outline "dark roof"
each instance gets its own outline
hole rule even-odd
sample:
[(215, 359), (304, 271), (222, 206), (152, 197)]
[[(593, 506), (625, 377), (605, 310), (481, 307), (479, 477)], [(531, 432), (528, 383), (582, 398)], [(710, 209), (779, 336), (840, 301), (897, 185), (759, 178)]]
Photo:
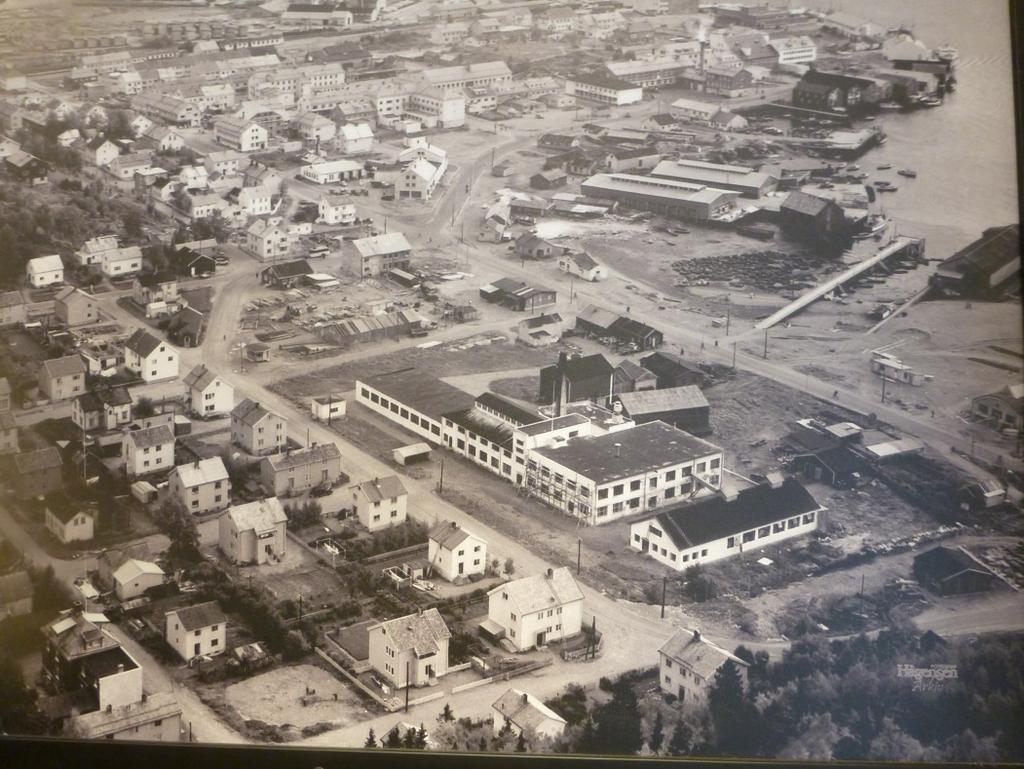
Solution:
[(140, 328), (133, 333), (126, 343), (126, 347), (136, 353), (141, 357), (146, 358), (161, 345), (161, 340), (146, 330)]
[(690, 434), (659, 421), (654, 421), (633, 428), (596, 437), (573, 438), (561, 446), (536, 448), (536, 452), (599, 484), (720, 453), (721, 449)]
[(507, 398), (492, 392), (485, 392), (476, 399), (476, 403), (491, 409), (507, 417), (511, 420), (525, 425), (540, 421), (543, 417), (534, 409), (528, 408)]
[(140, 274), (137, 279), (141, 285), (148, 288), (158, 286), (162, 284), (177, 282), (177, 278), (172, 272), (164, 271), (165, 272), (149, 273)]
[(832, 199), (820, 197), (800, 191), (795, 191), (790, 193), (782, 204), (780, 209), (813, 216), (817, 215), (834, 203)]
[(232, 420), (237, 420), (248, 426), (253, 426), (268, 415), (276, 415), (283, 419), (283, 417), (264, 407), (260, 403), (247, 398), (235, 406), (232, 410), (231, 414)]
[(795, 88), (801, 92), (818, 93), (816, 94), (826, 95), (840, 86), (833, 84), (827, 84), (801, 81), (797, 83)]
[(438, 421), (446, 414), (471, 409), (474, 403), (473, 397), (468, 393), (412, 367), (359, 379), (364, 383), (389, 397)]
[(661, 156), (656, 147), (647, 147), (629, 148), (615, 147), (608, 153), (617, 159), (621, 160), (634, 158), (654, 156)]
[(631, 90), (639, 88), (637, 85), (622, 79), (608, 75), (603, 75), (599, 73), (584, 73), (568, 77), (569, 81), (605, 88), (617, 90)]
[(452, 550), (466, 540), (470, 535), (466, 530), (462, 528), (455, 522), (451, 522), (447, 520), (443, 520), (432, 529), (429, 534), (429, 539), (437, 542), (440, 547), (445, 549)]
[(184, 630), (190, 631), (207, 627), (214, 624), (224, 624), (228, 620), (216, 600), (196, 605), (174, 610)]
[(702, 377), (706, 376), (699, 366), (688, 362), (679, 356), (669, 352), (659, 351), (640, 359), (640, 365), (659, 376), (672, 375), (683, 371), (694, 373)]
[(813, 456), (835, 473), (839, 475), (865, 471), (865, 466), (859, 459), (843, 446), (832, 446), (819, 451), (814, 452)]
[(683, 549), (698, 546), (794, 516), (817, 510), (821, 507), (798, 481), (788, 477), (777, 489), (766, 483), (743, 490), (731, 501), (720, 495), (689, 504), (674, 506), (653, 518), (678, 548)]
[(63, 524), (66, 524), (75, 517), (80, 514), (85, 514), (94, 517), (95, 511), (88, 509), (81, 503), (77, 503), (68, 496), (64, 494), (56, 494), (48, 498), (46, 508), (49, 513)]
[(280, 454), (264, 457), (262, 462), (268, 464), (274, 472), (295, 468), (302, 467), (316, 463), (325, 462), (335, 459), (340, 459), (340, 451), (335, 443), (326, 443), (306, 449), (302, 449)]
[(992, 272), (1009, 263), (1021, 259), (1021, 241), (1018, 223), (1005, 226), (989, 228), (983, 232), (982, 237), (959, 251), (943, 263), (943, 268), (962, 271), (972, 268), (986, 272)]
[(593, 355), (573, 357), (563, 361), (544, 368), (560, 370), (567, 376), (570, 381), (578, 381), (600, 376), (609, 376), (615, 369), (610, 363), (600, 352)]
[(115, 406), (131, 405), (132, 399), (127, 387), (121, 386), (114, 386), (103, 390), (87, 392), (78, 398), (79, 405), (83, 412), (92, 412), (102, 410), (104, 405)]
[(273, 265), (262, 272), (271, 274), (277, 278), (281, 278), (296, 277), (315, 273), (313, 269), (306, 260), (295, 260)]
[(640, 338), (646, 338), (653, 335), (657, 336), (661, 336), (661, 332), (648, 325), (634, 319), (624, 316), (620, 316), (608, 327), (608, 331), (614, 336), (618, 336), (622, 335)]
[(29, 452), (20, 453), (15, 456), (16, 468), (19, 474), (54, 468), (62, 466), (63, 462), (59, 451), (54, 446)]
[(940, 545), (915, 557), (914, 562), (915, 569), (923, 569), (936, 579), (945, 580), (969, 570), (992, 575), (990, 570), (972, 557), (961, 548), (952, 548)]
[(576, 141), (577, 137), (573, 135), (553, 133), (546, 133), (539, 136), (538, 143), (541, 146), (547, 146), (569, 148)]
[(854, 77), (851, 75), (844, 75), (838, 72), (822, 72), (821, 70), (809, 69), (804, 74), (798, 85), (806, 83), (813, 83), (819, 85), (829, 85), (840, 88), (848, 88), (852, 86), (857, 86), (861, 88), (866, 88), (874, 84), (874, 82), (862, 77)]
[[(507, 447), (511, 445), (513, 428), (507, 423), (494, 416), (475, 408), (446, 413), (444, 417), (491, 442), (500, 446)], [(530, 421), (532, 422), (539, 421), (539, 417)]]
[(134, 669), (138, 667), (134, 660), (119, 646), (84, 657), (81, 661), (84, 672), (91, 678), (102, 678), (116, 673)]

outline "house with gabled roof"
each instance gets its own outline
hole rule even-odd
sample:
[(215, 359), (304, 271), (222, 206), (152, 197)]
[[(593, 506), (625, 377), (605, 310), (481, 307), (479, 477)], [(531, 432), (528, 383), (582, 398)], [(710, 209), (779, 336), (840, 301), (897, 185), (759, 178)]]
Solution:
[(102, 265), (106, 260), (109, 254), (118, 250), (119, 246), (117, 237), (113, 235), (100, 235), (84, 242), (78, 251), (74, 252), (73, 257), (79, 266)]
[(78, 609), (68, 609), (41, 628), (45, 646), (42, 655), (42, 678), (48, 689), (59, 692), (72, 690), (80, 685), (84, 662), (91, 657), (106, 655), (121, 648), (120, 643), (102, 627), (110, 621), (104, 614), (95, 612), (84, 612)]
[(87, 369), (85, 363), (80, 355), (74, 354), (44, 361), (39, 365), (38, 380), (40, 394), (50, 401), (58, 401), (76, 397), (85, 391), (85, 377)]
[(345, 267), (351, 274), (361, 277), (375, 277), (386, 274), (393, 269), (408, 269), (411, 262), (411, 246), (402, 232), (392, 232), (369, 237), (359, 238), (345, 244), (342, 254)]
[(454, 521), (442, 520), (429, 532), (428, 543), (428, 560), (432, 574), (436, 574), (450, 582), (467, 578), (473, 574), (484, 574), (487, 564), (487, 544), (483, 539), (473, 534)]
[(273, 454), (284, 450), (287, 444), (287, 418), (266, 408), (259, 403), (250, 399), (245, 399), (231, 410), (231, 434), (232, 442), (251, 454)]
[(567, 722), (564, 718), (547, 706), (541, 700), (526, 692), (510, 687), (492, 705), (493, 715), (493, 729), (496, 734), (507, 724), (516, 738), (526, 730), (540, 737), (553, 739), (564, 733)]
[(506, 638), (518, 652), (543, 646), (550, 641), (557, 641), (573, 637), (581, 632), (583, 593), (567, 566), (504, 583), (488, 592), (488, 617), (480, 626), (491, 638)]
[(61, 543), (66, 545), (76, 541), (91, 541), (94, 537), (96, 512), (87, 507), (72, 503), (65, 505), (52, 500), (45, 507), (45, 526)]
[(830, 198), (814, 195), (797, 190), (790, 193), (780, 206), (780, 222), (783, 230), (792, 235), (814, 238), (832, 238), (841, 234), (846, 228), (846, 219), (842, 208), (836, 201)]
[(113, 585), (114, 593), (120, 601), (128, 601), (143, 595), (145, 591), (163, 584), (166, 578), (166, 574), (156, 563), (129, 558), (125, 560), (113, 573)]
[(76, 326), (94, 323), (99, 320), (99, 312), (98, 303), (93, 296), (75, 287), (67, 286), (58, 293), (54, 300), (54, 314), (57, 320), (67, 326)]
[(623, 415), (631, 419), (638, 425), (653, 421), (660, 421), (697, 436), (703, 437), (711, 434), (710, 419), (710, 407), (700, 388), (693, 385), (678, 387), (618, 393), (613, 400), (620, 404)]
[(540, 370), (540, 383), (539, 402), (546, 404), (556, 402), (570, 403), (589, 400), (594, 400), (603, 403), (610, 397), (612, 390), (612, 376), (614, 368), (602, 354), (598, 353), (592, 355), (571, 357), (562, 351), (557, 362)]
[(230, 413), (234, 407), (234, 387), (214, 372), (207, 368), (205, 364), (199, 364), (190, 371), (183, 380), (185, 385), (188, 389), (186, 402), (193, 413), (204, 416)]
[(585, 252), (572, 252), (564, 254), (559, 260), (558, 265), (561, 271), (586, 281), (595, 282), (607, 279), (608, 271), (604, 265)]
[(16, 290), (10, 291), (0, 291), (0, 327), (15, 325), (26, 322), (28, 317), (27, 310), (27, 305), (23, 296), (20, 291)]
[(940, 545), (914, 557), (913, 573), (921, 585), (941, 596), (975, 593), (989, 590), (999, 581), (991, 569), (980, 561), (964, 547), (951, 547)]
[(1015, 382), (1005, 386), (999, 390), (973, 398), (971, 402), (971, 412), (975, 418), (996, 430), (1019, 430), (1024, 422), (1024, 384)]
[(130, 478), (173, 469), (175, 437), (170, 427), (162, 424), (151, 427), (134, 430), (128, 433), (122, 445), (122, 449), (126, 472)]
[(119, 147), (101, 135), (98, 135), (84, 144), (82, 151), (85, 160), (90, 164), (100, 168), (104, 168), (108, 166), (110, 162), (120, 154)]
[(729, 660), (738, 670), (744, 689), (746, 688), (748, 663), (702, 636), (699, 630), (679, 629), (659, 650), (659, 686), (663, 692), (672, 694), (685, 706), (706, 704), (710, 690), (713, 686), (717, 672)]
[(449, 665), (449, 644), (451, 633), (437, 609), (432, 608), (422, 612), (379, 623), (368, 628), (369, 648), (369, 661), (372, 668), (396, 689), (432, 685), (440, 678), (447, 674)]
[(40, 288), (48, 286), (58, 285), (64, 282), (64, 267), (61, 257), (57, 254), (53, 254), (29, 259), (26, 265), (26, 277), (30, 286), (34, 288)]
[(281, 503), (277, 497), (268, 498), (230, 507), (218, 520), (218, 545), (232, 563), (241, 564), (264, 564), (281, 558), (285, 553), (287, 542), (286, 530), (287, 516)]
[(72, 404), (72, 420), (77, 427), (85, 432), (115, 430), (122, 426), (130, 423), (132, 418), (132, 398), (127, 387), (117, 385), (87, 392), (76, 398)]
[(397, 475), (393, 475), (380, 478), (375, 478), (353, 486), (353, 513), (364, 527), (373, 532), (405, 521), (407, 514), (407, 492)]
[(176, 311), (181, 303), (177, 276), (170, 272), (166, 272), (138, 274), (133, 283), (133, 298), (136, 304), (144, 310), (147, 318), (157, 317), (171, 314)]
[(45, 448), (16, 454), (14, 458), (16, 475), (15, 481), (19, 497), (23, 499), (46, 495), (63, 487), (63, 458), (56, 447)]
[(217, 655), (225, 651), (227, 618), (220, 606), (215, 600), (170, 611), (165, 614), (165, 640), (184, 661), (189, 662), (195, 657)]
[(308, 449), (287, 450), (283, 453), (265, 457), (260, 462), (260, 481), (267, 493), (279, 496), (291, 496), (319, 486), (333, 486), (341, 476), (341, 453), (333, 442), (319, 445), (314, 444)]
[(176, 378), (179, 373), (179, 358), (177, 350), (170, 345), (144, 329), (139, 329), (125, 342), (125, 366), (127, 370), (140, 376), (144, 382), (152, 382)]
[(174, 467), (168, 478), (168, 492), (192, 515), (203, 515), (227, 508), (231, 501), (230, 495), (231, 483), (222, 459), (218, 455)]

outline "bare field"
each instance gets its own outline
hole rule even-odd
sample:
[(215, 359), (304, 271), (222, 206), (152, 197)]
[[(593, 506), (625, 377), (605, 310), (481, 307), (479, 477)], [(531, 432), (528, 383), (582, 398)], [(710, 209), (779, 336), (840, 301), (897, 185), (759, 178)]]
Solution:
[[(273, 669), (225, 688), (225, 698), (244, 720), (257, 720), (274, 725), (290, 725), (301, 728), (320, 723), (330, 723), (335, 729), (367, 718), (371, 715), (351, 690), (324, 669), (311, 665), (300, 665)], [(308, 695), (307, 690), (316, 692)]]

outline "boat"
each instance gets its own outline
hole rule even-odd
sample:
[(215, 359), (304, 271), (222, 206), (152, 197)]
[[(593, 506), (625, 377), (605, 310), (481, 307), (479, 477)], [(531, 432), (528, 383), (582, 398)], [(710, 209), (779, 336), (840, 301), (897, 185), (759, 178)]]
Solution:
[(887, 170), (892, 168), (893, 167), (891, 163), (882, 163), (877, 166), (877, 170)]
[(908, 168), (898, 169), (896, 173), (907, 178), (917, 178), (917, 173), (913, 170)]
[(882, 180), (875, 183), (875, 189), (880, 192), (893, 192), (898, 189), (897, 185), (887, 181)]

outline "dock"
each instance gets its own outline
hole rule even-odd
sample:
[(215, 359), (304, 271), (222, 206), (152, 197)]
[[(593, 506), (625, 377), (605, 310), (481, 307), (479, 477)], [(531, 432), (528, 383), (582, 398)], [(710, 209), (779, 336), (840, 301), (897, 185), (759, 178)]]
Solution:
[(913, 250), (915, 256), (923, 252), (923, 240), (904, 236), (899, 236), (875, 255), (856, 264), (843, 272), (811, 289), (784, 307), (758, 323), (755, 327), (759, 330), (768, 329), (805, 308), (836, 288), (892, 257)]

